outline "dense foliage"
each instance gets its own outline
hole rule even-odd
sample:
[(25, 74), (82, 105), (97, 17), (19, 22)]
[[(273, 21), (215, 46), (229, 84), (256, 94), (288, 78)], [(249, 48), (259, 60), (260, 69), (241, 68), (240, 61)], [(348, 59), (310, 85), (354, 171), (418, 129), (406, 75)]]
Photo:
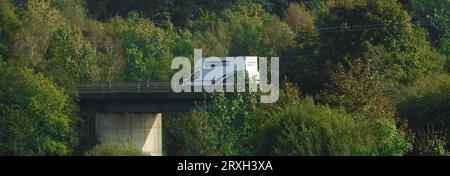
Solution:
[(0, 66), (0, 98), (0, 128), (1, 134), (0, 141), (0, 155), (65, 155), (70, 153), (76, 144), (76, 135), (73, 129), (75, 118), (74, 114), (71, 109), (67, 95), (65, 95), (63, 90), (40, 74), (35, 75), (30, 69), (17, 70), (2, 64)]
[(371, 121), (366, 121), (353, 118), (342, 110), (336, 110), (324, 105), (315, 105), (312, 98), (308, 97), (300, 103), (296, 105), (287, 107), (278, 113), (274, 114), (273, 121), (267, 128), (263, 140), (265, 144), (261, 146), (269, 153), (264, 152), (260, 154), (285, 155), (371, 155), (404, 155), (412, 149), (411, 143), (405, 134), (397, 128), (394, 121), (386, 119), (382, 119)]
[(77, 109), (78, 93), (75, 86), (77, 82), (104, 81), (169, 81), (175, 71), (170, 69), (171, 60), (178, 55), (193, 58), (193, 48), (203, 48), (203, 56), (239, 56), (252, 55), (264, 57), (280, 56), (280, 74), (294, 83), (284, 82), (279, 101), (273, 104), (262, 104), (257, 101), (259, 94), (241, 93), (229, 96), (219, 92), (209, 102), (199, 102), (193, 112), (162, 115), (171, 117), (164, 119), (164, 153), (168, 155), (419, 155), (448, 155), (449, 145), (450, 73), (449, 43), (450, 25), (450, 2), (446, 0), (410, 0), (406, 1), (388, 0), (213, 0), (127, 0), (0, 0), (0, 155), (66, 155), (75, 154), (98, 155), (142, 155), (137, 151), (125, 149), (112, 145), (95, 145), (93, 120)]
[(88, 150), (85, 154), (85, 156), (145, 156), (145, 154), (141, 151), (132, 147), (133, 146), (126, 146), (126, 147), (118, 145), (112, 144), (101, 144), (93, 147), (92, 149)]
[[(399, 115), (408, 119), (411, 125), (411, 128), (419, 133), (426, 133), (419, 136), (426, 139), (418, 139), (420, 140), (431, 140), (434, 142), (441, 142), (446, 140), (450, 134), (449, 128), (450, 120), (450, 76), (447, 74), (439, 74), (435, 75), (432, 75), (418, 79), (417, 82), (404, 89), (399, 99), (397, 106)], [(442, 148), (449, 145), (444, 143), (439, 145)], [(425, 146), (417, 146), (421, 148)], [(426, 142), (428, 141), (421, 141)]]

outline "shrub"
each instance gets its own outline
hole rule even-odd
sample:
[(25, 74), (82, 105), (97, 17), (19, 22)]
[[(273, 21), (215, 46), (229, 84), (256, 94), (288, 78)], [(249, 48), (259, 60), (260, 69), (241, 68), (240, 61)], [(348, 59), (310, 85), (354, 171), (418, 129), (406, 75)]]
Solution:
[(112, 144), (102, 144), (94, 146), (92, 149), (91, 149), (85, 153), (85, 156), (148, 156), (141, 151), (132, 147), (132, 146), (124, 146)]
[(168, 155), (253, 155), (258, 145), (259, 135), (266, 125), (272, 122), (271, 113), (283, 110), (282, 107), (292, 104), (296, 104), (300, 102), (300, 93), (297, 87), (285, 80), (284, 87), (280, 92), (280, 99), (274, 104), (258, 104), (257, 94), (240, 93), (232, 95), (227, 95), (220, 93), (214, 94), (211, 101), (205, 102), (199, 102), (194, 112), (186, 114), (176, 113), (172, 113), (164, 114), (165, 117), (169, 116), (164, 123), (164, 144)]
[(253, 112), (255, 112), (257, 102), (255, 94), (241, 93), (236, 93), (231, 97), (227, 97), (222, 93), (215, 93), (210, 102), (205, 102), (198, 105), (194, 111), (186, 116), (185, 123), (190, 124), (191, 125), (184, 127), (186, 128), (183, 135), (187, 145), (184, 153), (188, 155), (248, 155), (250, 152), (246, 144), (246, 140), (252, 135), (250, 132), (252, 118), (254, 120)]
[(300, 103), (296, 105), (287, 106), (279, 112), (273, 114), (272, 120), (258, 139), (260, 139), (258, 154), (263, 155), (368, 155), (403, 155), (410, 151), (411, 145), (404, 132), (397, 129), (394, 121), (386, 119), (368, 120), (356, 119), (341, 109), (333, 109), (326, 105), (316, 105), (312, 99), (308, 97)]
[(401, 156), (406, 154), (412, 150), (412, 143), (404, 131), (397, 129), (395, 121), (389, 119), (383, 118), (385, 119), (377, 119), (367, 127), (371, 130), (371, 137), (372, 141), (368, 142), (368, 146), (360, 148), (357, 153), (360, 155), (383, 156)]
[[(421, 130), (425, 130), (429, 125), (433, 125), (436, 131), (441, 131), (447, 138), (450, 134), (450, 88), (450, 75), (443, 73), (445, 74), (438, 74), (426, 76), (419, 79), (413, 84), (406, 88), (398, 97), (397, 103), (398, 115), (401, 117), (408, 119), (411, 127), (415, 132), (419, 132)], [(448, 143), (446, 148), (448, 151)]]
[(215, 94), (211, 101), (200, 103), (194, 112), (184, 116), (175, 115), (164, 124), (171, 129), (164, 135), (170, 140), (164, 145), (170, 145), (172, 155), (403, 155), (410, 151), (411, 143), (405, 132), (397, 128), (395, 121), (382, 118), (367, 120), (363, 118), (357, 118), (348, 113), (343, 109), (334, 109), (326, 105), (316, 105), (311, 97), (301, 100), (299, 90), (292, 83), (285, 82), (278, 102), (274, 104), (258, 104), (253, 94), (239, 94), (229, 97), (222, 94)]
[(352, 155), (357, 146), (362, 145), (363, 138), (353, 131), (357, 131), (358, 125), (349, 115), (342, 110), (334, 110), (327, 106), (321, 105), (316, 106), (311, 98), (305, 98), (300, 104), (286, 107), (277, 113), (273, 114), (271, 125), (268, 125), (265, 131), (260, 145), (258, 149), (258, 154), (264, 155), (268, 154), (273, 155)]
[(420, 130), (417, 134), (414, 147), (415, 150), (414, 153), (415, 154), (426, 156), (447, 156), (450, 154), (449, 153), (446, 149), (447, 141), (444, 135), (440, 132), (436, 131), (433, 126), (430, 125), (428, 128)]

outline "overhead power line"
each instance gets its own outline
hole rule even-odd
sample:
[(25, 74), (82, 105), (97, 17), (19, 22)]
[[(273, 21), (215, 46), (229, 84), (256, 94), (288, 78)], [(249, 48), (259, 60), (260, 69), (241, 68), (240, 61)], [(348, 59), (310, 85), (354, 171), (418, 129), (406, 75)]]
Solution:
[[(359, 25), (343, 26), (323, 27), (317, 28), (315, 29), (321, 33), (325, 33), (342, 32), (363, 31), (364, 30), (374, 30), (382, 28), (386, 26), (391, 26), (395, 24), (393, 23), (380, 23), (376, 24), (369, 24)], [(419, 21), (418, 25), (425, 26), (432, 25), (434, 21), (429, 20), (425, 21)], [(450, 20), (444, 20), (444, 22), (448, 21)]]

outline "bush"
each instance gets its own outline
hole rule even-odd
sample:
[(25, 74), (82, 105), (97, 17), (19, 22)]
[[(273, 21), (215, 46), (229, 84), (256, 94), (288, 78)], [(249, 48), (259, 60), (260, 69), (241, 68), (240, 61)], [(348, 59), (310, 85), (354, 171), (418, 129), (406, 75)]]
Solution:
[(282, 107), (292, 104), (296, 104), (300, 102), (300, 93), (297, 87), (285, 80), (284, 87), (280, 92), (279, 100), (274, 104), (262, 104), (258, 103), (258, 94), (239, 93), (232, 95), (227, 95), (220, 93), (214, 94), (211, 101), (205, 102), (199, 102), (194, 112), (186, 114), (180, 113), (172, 113), (164, 114), (165, 117), (169, 116), (163, 124), (164, 132), (164, 143), (166, 151), (168, 155), (254, 155), (260, 139), (256, 136), (264, 129), (264, 125), (272, 123), (271, 112), (282, 111)]
[(399, 129), (397, 129), (395, 121), (389, 119), (383, 118), (385, 119), (378, 119), (371, 123), (370, 123), (368, 127), (371, 131), (371, 137), (367, 139), (371, 139), (373, 140), (367, 143), (368, 146), (360, 148), (357, 153), (360, 155), (383, 156), (401, 156), (406, 154), (412, 150), (412, 144), (411, 139), (407, 136), (405, 132)]
[[(448, 74), (436, 74), (434, 75), (426, 76), (419, 79), (413, 84), (406, 88), (398, 97), (397, 107), (399, 116), (405, 118), (409, 121), (411, 127), (415, 132), (419, 132), (421, 130), (425, 130), (429, 125), (433, 125), (435, 130), (443, 132), (444, 136), (448, 137), (450, 133), (450, 77)], [(448, 142), (446, 148), (448, 151)]]
[(444, 135), (440, 132), (436, 131), (433, 126), (430, 125), (428, 128), (419, 131), (416, 138), (414, 148), (414, 154), (416, 154), (424, 156), (447, 156), (450, 154), (449, 153), (446, 149), (447, 141)]
[(326, 105), (316, 105), (311, 97), (301, 100), (298, 88), (290, 83), (285, 82), (278, 102), (274, 104), (258, 104), (255, 96), (251, 94), (239, 94), (229, 97), (222, 94), (215, 94), (211, 101), (200, 103), (195, 111), (186, 115), (172, 114), (165, 125), (171, 130), (165, 131), (165, 145), (170, 147), (168, 154), (173, 155), (403, 155), (410, 151), (411, 143), (405, 132), (397, 128), (395, 121), (382, 118), (373, 119), (357, 118), (348, 113), (343, 109), (334, 109)]
[(246, 155), (250, 154), (249, 148), (246, 144), (246, 140), (252, 135), (250, 132), (251, 125), (250, 124), (254, 117), (253, 112), (255, 112), (257, 102), (255, 94), (241, 93), (236, 93), (231, 97), (227, 97), (222, 93), (215, 93), (210, 102), (206, 102), (199, 104), (193, 112), (183, 118), (186, 118), (184, 124), (190, 124), (189, 126), (183, 127), (186, 130), (181, 134), (183, 135), (187, 145), (184, 151), (185, 154), (190, 155)]
[(273, 114), (271, 125), (268, 125), (264, 132), (263, 137), (258, 149), (258, 154), (263, 155), (269, 154), (272, 155), (349, 155), (353, 154), (356, 148), (362, 144), (363, 140), (363, 136), (359, 136), (353, 131), (357, 131), (358, 125), (351, 117), (342, 110), (334, 110), (327, 106), (320, 105), (316, 106), (311, 98), (305, 98), (300, 104), (286, 107), (277, 113)]
[(112, 144), (102, 144), (94, 146), (92, 149), (91, 149), (85, 153), (85, 156), (148, 156), (141, 151), (132, 147), (133, 146), (123, 146)]
[(333, 109), (325, 105), (315, 105), (313, 99), (308, 97), (299, 104), (285, 107), (283, 110), (273, 114), (273, 119), (264, 131), (262, 136), (257, 136), (261, 141), (258, 150), (258, 154), (265, 155), (315, 155), (402, 155), (406, 153), (411, 149), (411, 145), (407, 139), (405, 133), (397, 129), (394, 121), (385, 119), (379, 119), (372, 121), (367, 121), (353, 118), (342, 109)]

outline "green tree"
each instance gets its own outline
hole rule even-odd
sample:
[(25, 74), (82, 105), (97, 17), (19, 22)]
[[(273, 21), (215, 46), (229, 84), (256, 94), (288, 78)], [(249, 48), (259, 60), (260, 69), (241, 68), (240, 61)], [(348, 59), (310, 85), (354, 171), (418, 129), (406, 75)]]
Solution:
[(198, 21), (191, 22), (191, 30), (193, 31), (194, 37), (198, 46), (206, 48), (218, 45), (217, 53), (212, 53), (208, 52), (207, 54), (225, 54), (237, 56), (242, 55), (274, 56), (278, 56), (286, 49), (293, 46), (295, 43), (294, 39), (295, 35), (287, 24), (283, 22), (277, 17), (268, 13), (259, 5), (250, 3), (245, 5), (235, 6), (226, 9), (220, 14), (221, 18), (213, 14), (207, 14)]
[(366, 147), (359, 148), (357, 153), (360, 155), (383, 156), (401, 156), (409, 153), (412, 149), (412, 142), (410, 137), (402, 129), (398, 129), (394, 120), (390, 119), (382, 118), (375, 121), (370, 123), (371, 124), (367, 127), (371, 132), (371, 140)]
[(13, 42), (12, 40), (16, 31), (17, 31), (21, 24), (19, 19), (16, 14), (15, 9), (15, 8), (10, 1), (11, 0), (0, 0), (0, 57), (3, 57), (2, 56), (6, 58), (9, 56), (12, 43)]
[(342, 59), (345, 55), (360, 56), (364, 51), (366, 41), (373, 45), (383, 45), (386, 49), (390, 51), (394, 50), (400, 52), (410, 51), (412, 46), (408, 46), (408, 41), (415, 37), (414, 31), (411, 23), (411, 19), (406, 11), (402, 10), (401, 5), (394, 0), (365, 0), (359, 1), (346, 0), (342, 1), (337, 1), (330, 3), (322, 9), (318, 16), (318, 25), (321, 31), (321, 39), (323, 54), (328, 54), (333, 57), (322, 56), (331, 59)]
[[(187, 31), (178, 31), (172, 28), (165, 30), (156, 26), (152, 22), (140, 17), (137, 13), (132, 13), (125, 19), (118, 17), (113, 19), (104, 27), (108, 29), (107, 34), (122, 40), (122, 46), (125, 65), (125, 71), (122, 79), (129, 80), (169, 80), (172, 72), (170, 65), (171, 61), (176, 55), (190, 53), (190, 35)], [(169, 22), (168, 26), (172, 26)]]
[(444, 58), (438, 54), (430, 47), (424, 30), (412, 24), (411, 19), (407, 12), (403, 10), (400, 4), (394, 0), (366, 0), (360, 1), (344, 0), (344, 1), (332, 1), (318, 12), (317, 28), (320, 32), (320, 50), (319, 59), (315, 61), (319, 70), (323, 73), (325, 78), (324, 82), (327, 82), (339, 63), (341, 63), (350, 58), (358, 58), (363, 56), (374, 47), (379, 47), (383, 48), (384, 52), (389, 53), (388, 58), (382, 58), (377, 62), (382, 64), (375, 67), (382, 72), (390, 72), (389, 77), (404, 84), (406, 84), (423, 74), (430, 72), (442, 70)]
[(294, 38), (294, 34), (288, 25), (280, 21), (278, 17), (271, 15), (266, 12), (258, 5), (248, 5), (250, 6), (245, 6), (228, 9), (224, 11), (225, 20), (229, 22), (228, 30), (231, 36), (229, 55), (247, 55), (270, 56), (276, 56), (287, 48), (291, 47), (295, 43)]
[(441, 53), (448, 56), (450, 53), (449, 45), (450, 31), (450, 1), (446, 0), (436, 0), (432, 1), (422, 0), (412, 0), (411, 3), (411, 9), (410, 7), (411, 14), (415, 22), (421, 25), (428, 30), (429, 37), (431, 42), (434, 47), (440, 48)]
[(320, 95), (323, 102), (327, 103), (336, 107), (344, 107), (347, 112), (352, 113), (355, 117), (362, 118), (392, 118), (394, 114), (392, 108), (389, 109), (387, 104), (388, 98), (386, 95), (386, 90), (378, 75), (374, 74), (372, 69), (373, 65), (370, 61), (366, 62), (359, 59), (353, 61), (349, 61), (346, 65), (339, 64), (337, 70), (331, 77), (331, 82), (327, 85), (327, 89), (323, 90)]
[(229, 45), (230, 41), (229, 32), (225, 26), (227, 24), (215, 13), (206, 13), (194, 21), (190, 21), (189, 26), (193, 34), (194, 39), (192, 43), (195, 48), (201, 48), (204, 56), (226, 56), (229, 52)]
[(410, 142), (403, 131), (396, 128), (395, 121), (382, 118), (372, 121), (368, 121), (361, 119), (356, 119), (342, 109), (333, 109), (326, 105), (316, 105), (311, 97), (308, 97), (297, 104), (284, 107), (282, 110), (274, 113), (272, 119), (263, 131), (263, 135), (259, 136), (258, 153), (264, 155), (298, 155), (302, 156), (343, 155), (403, 155), (410, 151), (412, 146)]
[(250, 135), (249, 124), (253, 117), (251, 113), (255, 111), (257, 102), (254, 94), (236, 94), (231, 98), (226, 98), (223, 93), (217, 93), (213, 95), (211, 102), (200, 104), (194, 112), (187, 116), (190, 125), (185, 133), (186, 137), (186, 154), (193, 155), (244, 155), (249, 154), (250, 151), (245, 151), (248, 149), (245, 145), (244, 141), (248, 139)]
[(316, 82), (322, 79), (321, 76), (320, 70), (317, 69), (315, 61), (317, 57), (319, 42), (319, 34), (315, 26), (316, 18), (311, 11), (301, 4), (291, 3), (285, 12), (283, 21), (287, 23), (297, 35), (295, 39), (296, 43), (293, 48), (288, 50), (281, 55), (282, 60), (280, 74), (287, 76), (292, 82), (298, 83), (304, 93), (310, 95), (316, 94), (319, 89)]
[[(314, 105), (312, 98), (308, 97), (299, 104), (285, 107), (280, 111), (273, 114), (272, 120), (265, 130), (258, 149), (258, 153), (264, 155), (270, 154), (273, 155), (351, 155), (354, 150), (357, 146), (362, 144), (362, 140), (363, 132), (358, 129), (358, 124), (348, 115), (342, 110), (334, 110), (326, 106), (319, 105), (319, 106)], [(353, 132), (358, 130), (358, 134)]]
[(170, 116), (163, 125), (166, 130), (164, 133), (166, 153), (169, 155), (254, 155), (262, 136), (260, 135), (265, 127), (273, 122), (272, 113), (283, 110), (285, 106), (299, 103), (300, 93), (297, 87), (285, 81), (283, 89), (280, 93), (280, 97), (278, 102), (274, 104), (262, 104), (258, 103), (258, 94), (238, 93), (233, 95), (229, 94), (218, 93), (214, 94), (211, 101), (199, 102), (193, 113), (183, 114), (165, 114)]
[[(397, 106), (399, 116), (407, 119), (412, 129), (416, 132), (427, 130), (428, 126), (432, 125), (435, 132), (442, 132), (447, 139), (450, 134), (449, 126), (450, 122), (450, 76), (447, 74), (432, 74), (434, 75), (425, 76), (419, 79), (413, 84), (404, 89), (401, 94), (398, 95)], [(446, 149), (448, 150), (449, 145), (447, 142)]]
[(311, 31), (315, 29), (315, 22), (313, 17), (311, 13), (301, 4), (294, 3), (289, 5), (284, 14), (284, 22), (285, 22), (291, 27), (293, 31), (297, 33), (305, 31)]
[(96, 51), (90, 42), (86, 41), (82, 33), (79, 28), (71, 24), (67, 19), (62, 17), (60, 12), (51, 5), (50, 1), (28, 1), (24, 18), (24, 23), (23, 28), (19, 31), (14, 44), (14, 64), (18, 66), (27, 66), (34, 69), (39, 72), (43, 73), (48, 77), (52, 78), (55, 83), (66, 88), (71, 95), (76, 95), (74, 88), (74, 83), (82, 81), (88, 81), (97, 79), (98, 75), (95, 63)]
[(19, 69), (2, 64), (0, 71), (0, 144), (0, 155), (66, 155), (71, 153), (74, 146), (77, 144), (76, 135), (74, 131), (74, 114), (69, 103), (69, 99), (62, 89), (58, 87), (41, 74), (35, 74), (32, 70), (26, 69)]

